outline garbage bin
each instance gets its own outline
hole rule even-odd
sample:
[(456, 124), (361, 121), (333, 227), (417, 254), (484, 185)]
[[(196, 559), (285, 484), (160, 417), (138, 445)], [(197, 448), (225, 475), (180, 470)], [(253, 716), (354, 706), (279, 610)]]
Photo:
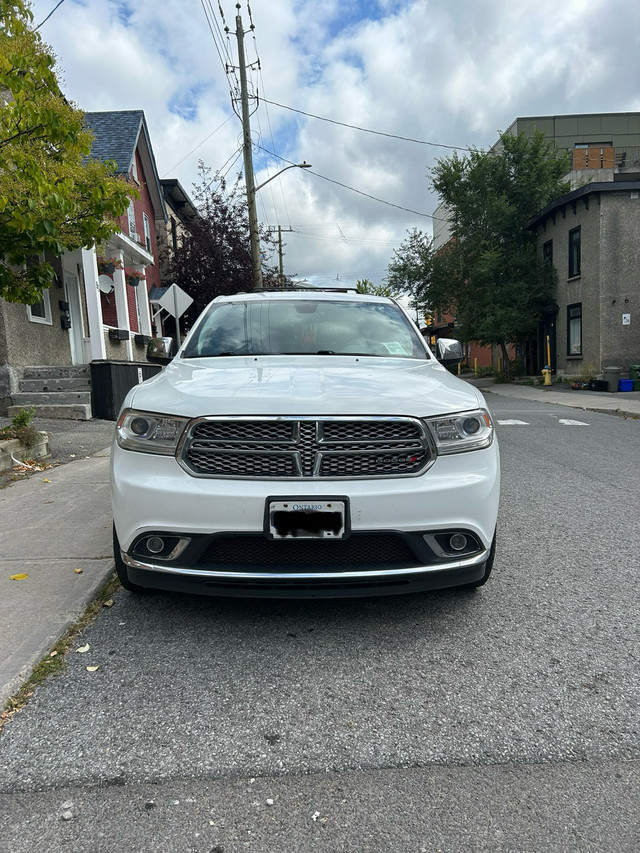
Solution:
[(629, 366), (629, 379), (636, 380), (640, 379), (640, 364), (633, 364)]
[(128, 391), (134, 386), (158, 373), (163, 368), (155, 364), (106, 360), (94, 361), (90, 364), (92, 384), (92, 413), (94, 417), (109, 420), (117, 420), (120, 407)]
[(621, 367), (606, 367), (603, 371), (603, 378), (607, 383), (609, 392), (617, 392), (621, 371)]

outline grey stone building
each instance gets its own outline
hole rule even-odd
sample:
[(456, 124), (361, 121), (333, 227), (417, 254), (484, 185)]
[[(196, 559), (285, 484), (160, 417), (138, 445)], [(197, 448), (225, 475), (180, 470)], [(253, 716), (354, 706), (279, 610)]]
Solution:
[(535, 232), (542, 255), (553, 266), (555, 274), (555, 302), (541, 323), (538, 356), (545, 357), (547, 334), (550, 342), (552, 367), (559, 375), (572, 376), (597, 375), (607, 367), (620, 366), (623, 377), (631, 364), (640, 364), (640, 180), (592, 181), (555, 200), (528, 223), (528, 227)]
[[(558, 150), (570, 152), (570, 170), (566, 177), (571, 187), (570, 193), (554, 201), (527, 224), (537, 235), (540, 251), (554, 267), (556, 282), (552, 300), (540, 321), (537, 338), (518, 346), (518, 354), (528, 374), (538, 374), (550, 359), (552, 371), (568, 377), (600, 372), (608, 366), (619, 366), (624, 374), (630, 364), (640, 363), (640, 274), (638, 265), (640, 249), (640, 112), (517, 117), (507, 129), (507, 133), (531, 135), (540, 130)], [(442, 204), (434, 213), (434, 245), (436, 250), (450, 239), (446, 207)]]

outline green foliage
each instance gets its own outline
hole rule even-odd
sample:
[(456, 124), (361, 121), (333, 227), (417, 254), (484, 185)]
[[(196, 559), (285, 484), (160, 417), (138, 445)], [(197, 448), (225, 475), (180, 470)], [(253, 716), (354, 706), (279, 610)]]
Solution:
[(433, 268), (433, 251), (432, 242), (427, 235), (417, 229), (413, 229), (409, 234), (408, 238), (401, 246), (399, 250), (394, 251), (394, 257), (388, 267), (387, 278), (388, 283), (395, 293), (404, 293), (410, 295), (412, 302), (412, 307), (418, 309), (423, 313), (430, 308), (428, 292), (431, 284)]
[(9, 426), (4, 427), (0, 431), (0, 438), (7, 439), (19, 439), (21, 443), (27, 447), (32, 446), (36, 443), (39, 437), (39, 433), (32, 425), (32, 421), (36, 410), (35, 407), (31, 407), (22, 409), (14, 415)]
[(116, 218), (124, 213), (131, 197), (137, 197), (137, 191), (115, 175), (115, 165), (90, 159), (92, 134), (84, 128), (84, 115), (62, 96), (53, 70), (54, 58), (31, 27), (33, 16), (25, 0), (0, 0), (0, 193), (0, 297), (10, 301), (32, 304), (42, 299), (42, 291), (51, 284), (54, 269), (43, 260), (45, 253), (56, 255), (108, 239), (118, 228)]
[(439, 161), (433, 171), (433, 186), (449, 210), (452, 238), (434, 257), (432, 276), (427, 292), (434, 309), (455, 313), (457, 327), (463, 340), (500, 345), (506, 354), (506, 344), (525, 340), (535, 333), (540, 312), (550, 300), (553, 281), (551, 268), (543, 263), (537, 250), (535, 234), (525, 228), (527, 221), (552, 200), (568, 191), (569, 187), (561, 178), (568, 171), (567, 158), (559, 156), (540, 132), (531, 137), (501, 134), (499, 150), (486, 153), (472, 151), (466, 158), (456, 155)]
[(385, 283), (378, 285), (374, 285), (369, 279), (359, 279), (356, 284), (356, 293), (369, 294), (387, 297), (395, 297), (399, 292), (393, 288), (389, 283)]

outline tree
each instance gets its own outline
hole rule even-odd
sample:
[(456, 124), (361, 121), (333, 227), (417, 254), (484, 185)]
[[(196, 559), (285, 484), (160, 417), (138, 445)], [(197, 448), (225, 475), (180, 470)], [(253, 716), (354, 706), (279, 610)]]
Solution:
[(394, 251), (394, 257), (388, 267), (387, 281), (396, 293), (405, 293), (411, 297), (411, 307), (423, 313), (430, 307), (428, 294), (431, 281), (433, 265), (433, 255), (432, 242), (429, 237), (418, 229), (413, 229), (409, 234), (408, 238), (401, 246), (399, 250)]
[[(190, 328), (207, 304), (219, 295), (253, 290), (253, 268), (249, 232), (248, 209), (243, 187), (238, 181), (228, 190), (225, 180), (211, 175), (211, 169), (200, 162), (199, 167), (200, 182), (194, 186), (194, 201), (198, 202), (200, 215), (189, 224), (189, 230), (182, 238), (177, 248), (168, 258), (170, 278), (195, 300), (184, 315), (185, 330)], [(280, 283), (277, 269), (263, 264), (264, 287), (279, 287)], [(260, 235), (262, 251), (265, 255), (273, 244), (273, 236), (263, 228)]]
[(0, 297), (10, 301), (31, 304), (40, 300), (44, 289), (51, 285), (54, 270), (44, 259), (44, 252), (56, 255), (108, 239), (118, 228), (116, 218), (124, 213), (131, 197), (137, 197), (137, 192), (122, 179), (115, 177), (115, 164), (106, 164), (90, 158), (92, 134), (85, 129), (83, 113), (65, 100), (60, 91), (53, 68), (55, 60), (31, 26), (33, 17), (25, 0), (0, 0)]
[(370, 294), (379, 296), (392, 297), (397, 295), (398, 291), (393, 286), (388, 283), (384, 283), (379, 285), (375, 285), (369, 280), (365, 278), (357, 280), (356, 285), (356, 292), (362, 294)]
[(427, 289), (428, 299), (436, 310), (455, 313), (457, 328), (462, 340), (498, 345), (502, 348), (504, 365), (508, 372), (507, 344), (525, 341), (535, 333), (541, 312), (550, 299), (553, 283), (551, 268), (542, 261), (537, 250), (535, 235), (525, 227), (528, 220), (552, 200), (568, 191), (569, 185), (561, 179), (569, 171), (566, 157), (560, 156), (540, 132), (531, 137), (504, 134), (500, 136), (499, 150), (485, 153), (474, 150), (464, 158), (457, 155), (438, 161), (433, 171), (433, 185), (449, 211), (452, 239), (434, 257), (431, 281)]

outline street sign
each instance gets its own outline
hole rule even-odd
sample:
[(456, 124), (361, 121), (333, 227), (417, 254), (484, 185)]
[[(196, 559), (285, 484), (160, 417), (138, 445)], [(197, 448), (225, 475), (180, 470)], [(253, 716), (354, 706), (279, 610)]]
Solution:
[(173, 283), (157, 303), (160, 306), (175, 318), (180, 318), (193, 302), (193, 298), (180, 288), (177, 284)]

